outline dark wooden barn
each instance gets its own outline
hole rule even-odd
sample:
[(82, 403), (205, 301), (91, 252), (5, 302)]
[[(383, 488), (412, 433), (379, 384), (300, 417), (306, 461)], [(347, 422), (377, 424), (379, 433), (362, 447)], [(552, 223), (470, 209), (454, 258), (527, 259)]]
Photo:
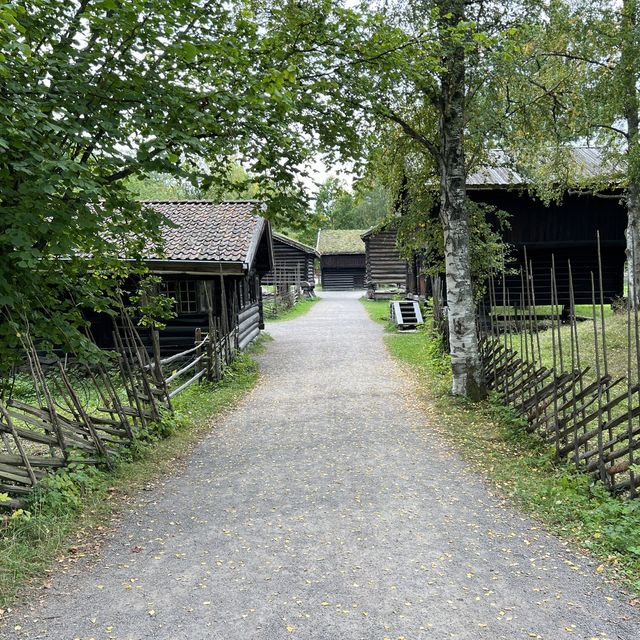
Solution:
[(351, 230), (320, 230), (318, 233), (316, 249), (320, 256), (321, 280), (322, 288), (328, 290), (342, 290), (365, 289), (365, 246), (361, 236), (366, 230)]
[[(526, 180), (509, 168), (497, 166), (492, 168), (485, 168), (469, 176), (467, 182), (467, 193), (471, 200), (492, 205), (510, 214), (510, 227), (504, 231), (504, 239), (514, 247), (513, 265), (517, 271), (524, 263), (525, 246), (528, 260), (532, 264), (536, 302), (539, 306), (551, 304), (551, 270), (552, 256), (555, 261), (559, 303), (565, 305), (569, 303), (568, 263), (571, 263), (576, 304), (589, 304), (591, 300), (591, 272), (598, 288), (598, 265), (597, 234), (600, 233), (604, 297), (607, 303), (623, 294), (625, 247), (626, 210), (619, 197), (621, 193), (611, 192), (598, 196), (585, 193), (568, 191), (560, 201), (547, 205), (526, 190)], [(576, 178), (581, 182), (597, 178), (603, 171), (601, 155), (596, 148), (577, 148), (572, 150), (575, 163)], [(518, 304), (521, 293), (521, 281), (519, 273), (507, 277), (507, 289), (510, 304)], [(502, 284), (496, 287), (497, 304), (503, 304)]]
[(406, 260), (401, 257), (397, 244), (397, 233), (393, 225), (388, 225), (382, 228), (374, 228), (361, 235), (365, 245), (365, 258), (366, 272), (365, 281), (371, 296), (377, 291), (380, 296), (383, 289), (393, 289), (406, 291), (409, 266)]
[[(239, 348), (244, 348), (257, 336), (264, 325), (260, 282), (262, 277), (273, 269), (273, 254), (270, 223), (260, 216), (261, 204), (255, 201), (234, 201), (218, 203), (207, 201), (163, 201), (145, 203), (160, 212), (176, 226), (164, 228), (165, 256), (148, 256), (146, 262), (151, 272), (162, 277), (162, 291), (175, 300), (175, 317), (166, 321), (166, 328), (160, 331), (161, 352), (165, 354), (181, 351), (194, 343), (196, 330), (208, 331), (210, 310), (227, 330), (235, 332)], [(92, 330), (100, 347), (112, 348), (111, 319), (97, 317), (92, 319)], [(135, 290), (135, 284), (130, 282), (130, 289)], [(143, 332), (142, 337), (151, 341)]]
[(273, 285), (276, 271), (278, 282), (287, 284), (296, 285), (301, 281), (306, 281), (313, 284), (315, 279), (314, 270), (315, 261), (319, 256), (315, 249), (280, 233), (272, 232), (274, 263), (274, 269), (263, 277), (262, 284)]

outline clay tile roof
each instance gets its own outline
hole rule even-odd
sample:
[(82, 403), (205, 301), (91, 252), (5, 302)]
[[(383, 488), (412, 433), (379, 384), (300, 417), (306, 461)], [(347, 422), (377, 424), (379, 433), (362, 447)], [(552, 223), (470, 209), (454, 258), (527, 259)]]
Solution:
[[(217, 203), (209, 201), (148, 201), (143, 204), (152, 207), (171, 221), (176, 227), (164, 227), (165, 254), (161, 259), (168, 260), (231, 262), (250, 263), (265, 222), (260, 215), (261, 205), (256, 201), (230, 201)], [(160, 256), (149, 256), (150, 260)]]
[(350, 229), (348, 230), (320, 230), (318, 233), (316, 248), (319, 254), (365, 254), (365, 246), (361, 236), (367, 230), (363, 229)]

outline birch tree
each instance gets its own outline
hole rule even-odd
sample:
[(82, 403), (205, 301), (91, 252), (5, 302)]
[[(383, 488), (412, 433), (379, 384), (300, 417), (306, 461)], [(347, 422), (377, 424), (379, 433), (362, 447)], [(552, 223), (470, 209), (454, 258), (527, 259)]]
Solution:
[(475, 300), (471, 276), (469, 216), (466, 203), (466, 177), (469, 170), (483, 160), (499, 129), (496, 118), (500, 111), (496, 103), (498, 59), (511, 49), (514, 25), (523, 20), (526, 7), (520, 2), (501, 3), (488, 1), (442, 0), (423, 0), (412, 2), (401, 1), (363, 5), (353, 10), (332, 2), (299, 2), (284, 18), (285, 29), (294, 32), (299, 31), (296, 25), (313, 24), (317, 32), (291, 52), (292, 60), (298, 55), (306, 77), (316, 79), (319, 93), (326, 96), (329, 107), (352, 109), (356, 118), (353, 125), (359, 132), (364, 148), (375, 148), (384, 136), (396, 136), (408, 149), (408, 163), (419, 166), (425, 181), (433, 187), (439, 208), (444, 237), (448, 313), (454, 394), (478, 399), (485, 394), (475, 324)]
[[(640, 13), (638, 0), (603, 0), (599, 2), (556, 0), (548, 4), (546, 20), (535, 25), (528, 34), (523, 33), (523, 46), (527, 54), (514, 63), (509, 96), (505, 103), (506, 113), (504, 138), (511, 141), (514, 156), (522, 166), (539, 169), (530, 173), (532, 184), (547, 198), (557, 197), (568, 187), (594, 192), (604, 197), (614, 189), (623, 188), (627, 212), (626, 247), (628, 266), (628, 292), (634, 306), (640, 306), (640, 260), (636, 258), (640, 244), (640, 104), (638, 93), (640, 82)], [(581, 177), (581, 168), (572, 163), (570, 145), (586, 143), (601, 148), (603, 163), (601, 176)]]

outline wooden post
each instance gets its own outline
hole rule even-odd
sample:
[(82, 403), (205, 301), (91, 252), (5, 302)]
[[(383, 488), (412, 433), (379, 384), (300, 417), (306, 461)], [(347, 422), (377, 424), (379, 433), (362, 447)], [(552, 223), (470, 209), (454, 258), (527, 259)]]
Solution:
[[(144, 408), (141, 404), (136, 388), (136, 381), (131, 368), (130, 363), (125, 351), (123, 342), (116, 325), (115, 331), (113, 332), (114, 338), (114, 342), (116, 343), (119, 355), (119, 363), (121, 368), (121, 372), (129, 400), (133, 408), (137, 410), (138, 415), (142, 428), (146, 428), (146, 417)], [(129, 382), (127, 386), (127, 378)]]
[[(106, 388), (110, 398), (110, 403), (107, 404), (106, 408), (110, 408), (109, 405), (110, 404), (116, 412), (120, 420), (121, 424), (127, 435), (131, 439), (133, 439), (133, 431), (125, 413), (124, 412), (118, 394), (108, 373), (100, 363), (98, 369), (99, 376)], [(95, 380), (95, 384), (99, 385), (99, 380)], [(123, 385), (125, 382), (124, 377), (123, 379)]]
[(208, 341), (206, 346), (207, 350), (207, 378), (211, 383), (215, 378), (214, 351), (214, 342), (216, 335), (213, 312), (213, 297), (210, 290), (211, 282), (206, 282), (204, 288), (207, 306), (208, 330)]
[(142, 389), (147, 399), (150, 409), (151, 415), (153, 420), (157, 420), (159, 417), (154, 395), (145, 370), (144, 361), (133, 336), (130, 325), (130, 319), (123, 309), (123, 320), (125, 325), (124, 338), (127, 350), (131, 354), (132, 364), (137, 363), (142, 384)]
[(157, 386), (163, 390), (168, 409), (173, 412), (169, 391), (164, 376), (162, 369), (160, 339), (158, 330), (155, 326), (150, 329), (154, 360), (154, 372)]
[(221, 320), (221, 329), (224, 341), (225, 355), (225, 362), (228, 363), (230, 358), (228, 339), (229, 330), (228, 313), (228, 309), (226, 293), (225, 280), (222, 274), (222, 268), (220, 265), (221, 298), (222, 309)]
[(86, 412), (67, 376), (62, 363), (58, 360), (58, 366), (61, 377), (70, 399), (81, 421), (87, 429), (99, 453), (104, 457), (108, 468), (112, 471), (113, 465), (109, 457), (108, 451), (97, 432), (90, 417)]
[[(202, 341), (202, 333), (201, 328), (197, 327), (194, 333), (194, 340), (197, 347), (195, 353), (196, 360), (202, 355), (202, 347), (198, 346)], [(200, 372), (201, 368), (200, 363), (197, 363), (194, 368), (196, 374)]]
[(41, 366), (35, 345), (29, 335), (27, 335), (28, 346), (31, 353), (31, 357), (33, 361), (34, 368), (40, 383), (46, 402), (52, 426), (57, 438), (59, 446), (65, 459), (68, 457), (68, 453), (66, 443), (58, 415), (55, 407), (55, 403), (48, 387), (44, 373)]
[(32, 485), (35, 486), (37, 481), (29, 460), (22, 445), (22, 443), (14, 426), (10, 416), (4, 406), (0, 401), (0, 413), (6, 422), (7, 426), (13, 437), (17, 449), (21, 457)]

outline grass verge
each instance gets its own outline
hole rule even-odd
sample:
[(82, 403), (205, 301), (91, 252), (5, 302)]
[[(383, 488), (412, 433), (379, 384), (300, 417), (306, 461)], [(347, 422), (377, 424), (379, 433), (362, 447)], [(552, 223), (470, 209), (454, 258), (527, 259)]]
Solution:
[(295, 319), (307, 313), (313, 305), (319, 302), (320, 298), (316, 297), (311, 299), (301, 298), (295, 305), (284, 311), (280, 312), (275, 316), (266, 317), (265, 319), (266, 323), (276, 322)]
[[(491, 482), (501, 494), (513, 500), (519, 507), (544, 523), (547, 530), (572, 541), (598, 558), (603, 563), (597, 568), (600, 573), (611, 567), (632, 591), (640, 594), (640, 500), (626, 500), (610, 495), (601, 485), (592, 483), (589, 477), (579, 473), (573, 467), (555, 461), (553, 451), (539, 439), (524, 432), (522, 422), (513, 412), (493, 399), (477, 404), (472, 404), (449, 395), (450, 382), (449, 363), (440, 341), (426, 332), (415, 333), (387, 333), (385, 340), (390, 353), (402, 363), (408, 365), (407, 372), (415, 380), (420, 398), (429, 408), (442, 432), (465, 458)], [(365, 301), (364, 305), (374, 321), (385, 324), (388, 302)]]
[(175, 472), (193, 448), (210, 429), (211, 419), (233, 406), (256, 384), (259, 376), (258, 366), (252, 356), (261, 351), (268, 337), (264, 334), (251, 348), (238, 356), (226, 372), (223, 380), (214, 384), (193, 385), (174, 399), (175, 416), (165, 420), (152, 431), (140, 435), (130, 448), (123, 450), (112, 474), (88, 465), (79, 464), (49, 476), (24, 510), (19, 510), (2, 522), (0, 530), (0, 614), (28, 585), (45, 584), (54, 560), (62, 564), (91, 553), (99, 543), (101, 534), (112, 517), (126, 506), (133, 495), (151, 482)]

